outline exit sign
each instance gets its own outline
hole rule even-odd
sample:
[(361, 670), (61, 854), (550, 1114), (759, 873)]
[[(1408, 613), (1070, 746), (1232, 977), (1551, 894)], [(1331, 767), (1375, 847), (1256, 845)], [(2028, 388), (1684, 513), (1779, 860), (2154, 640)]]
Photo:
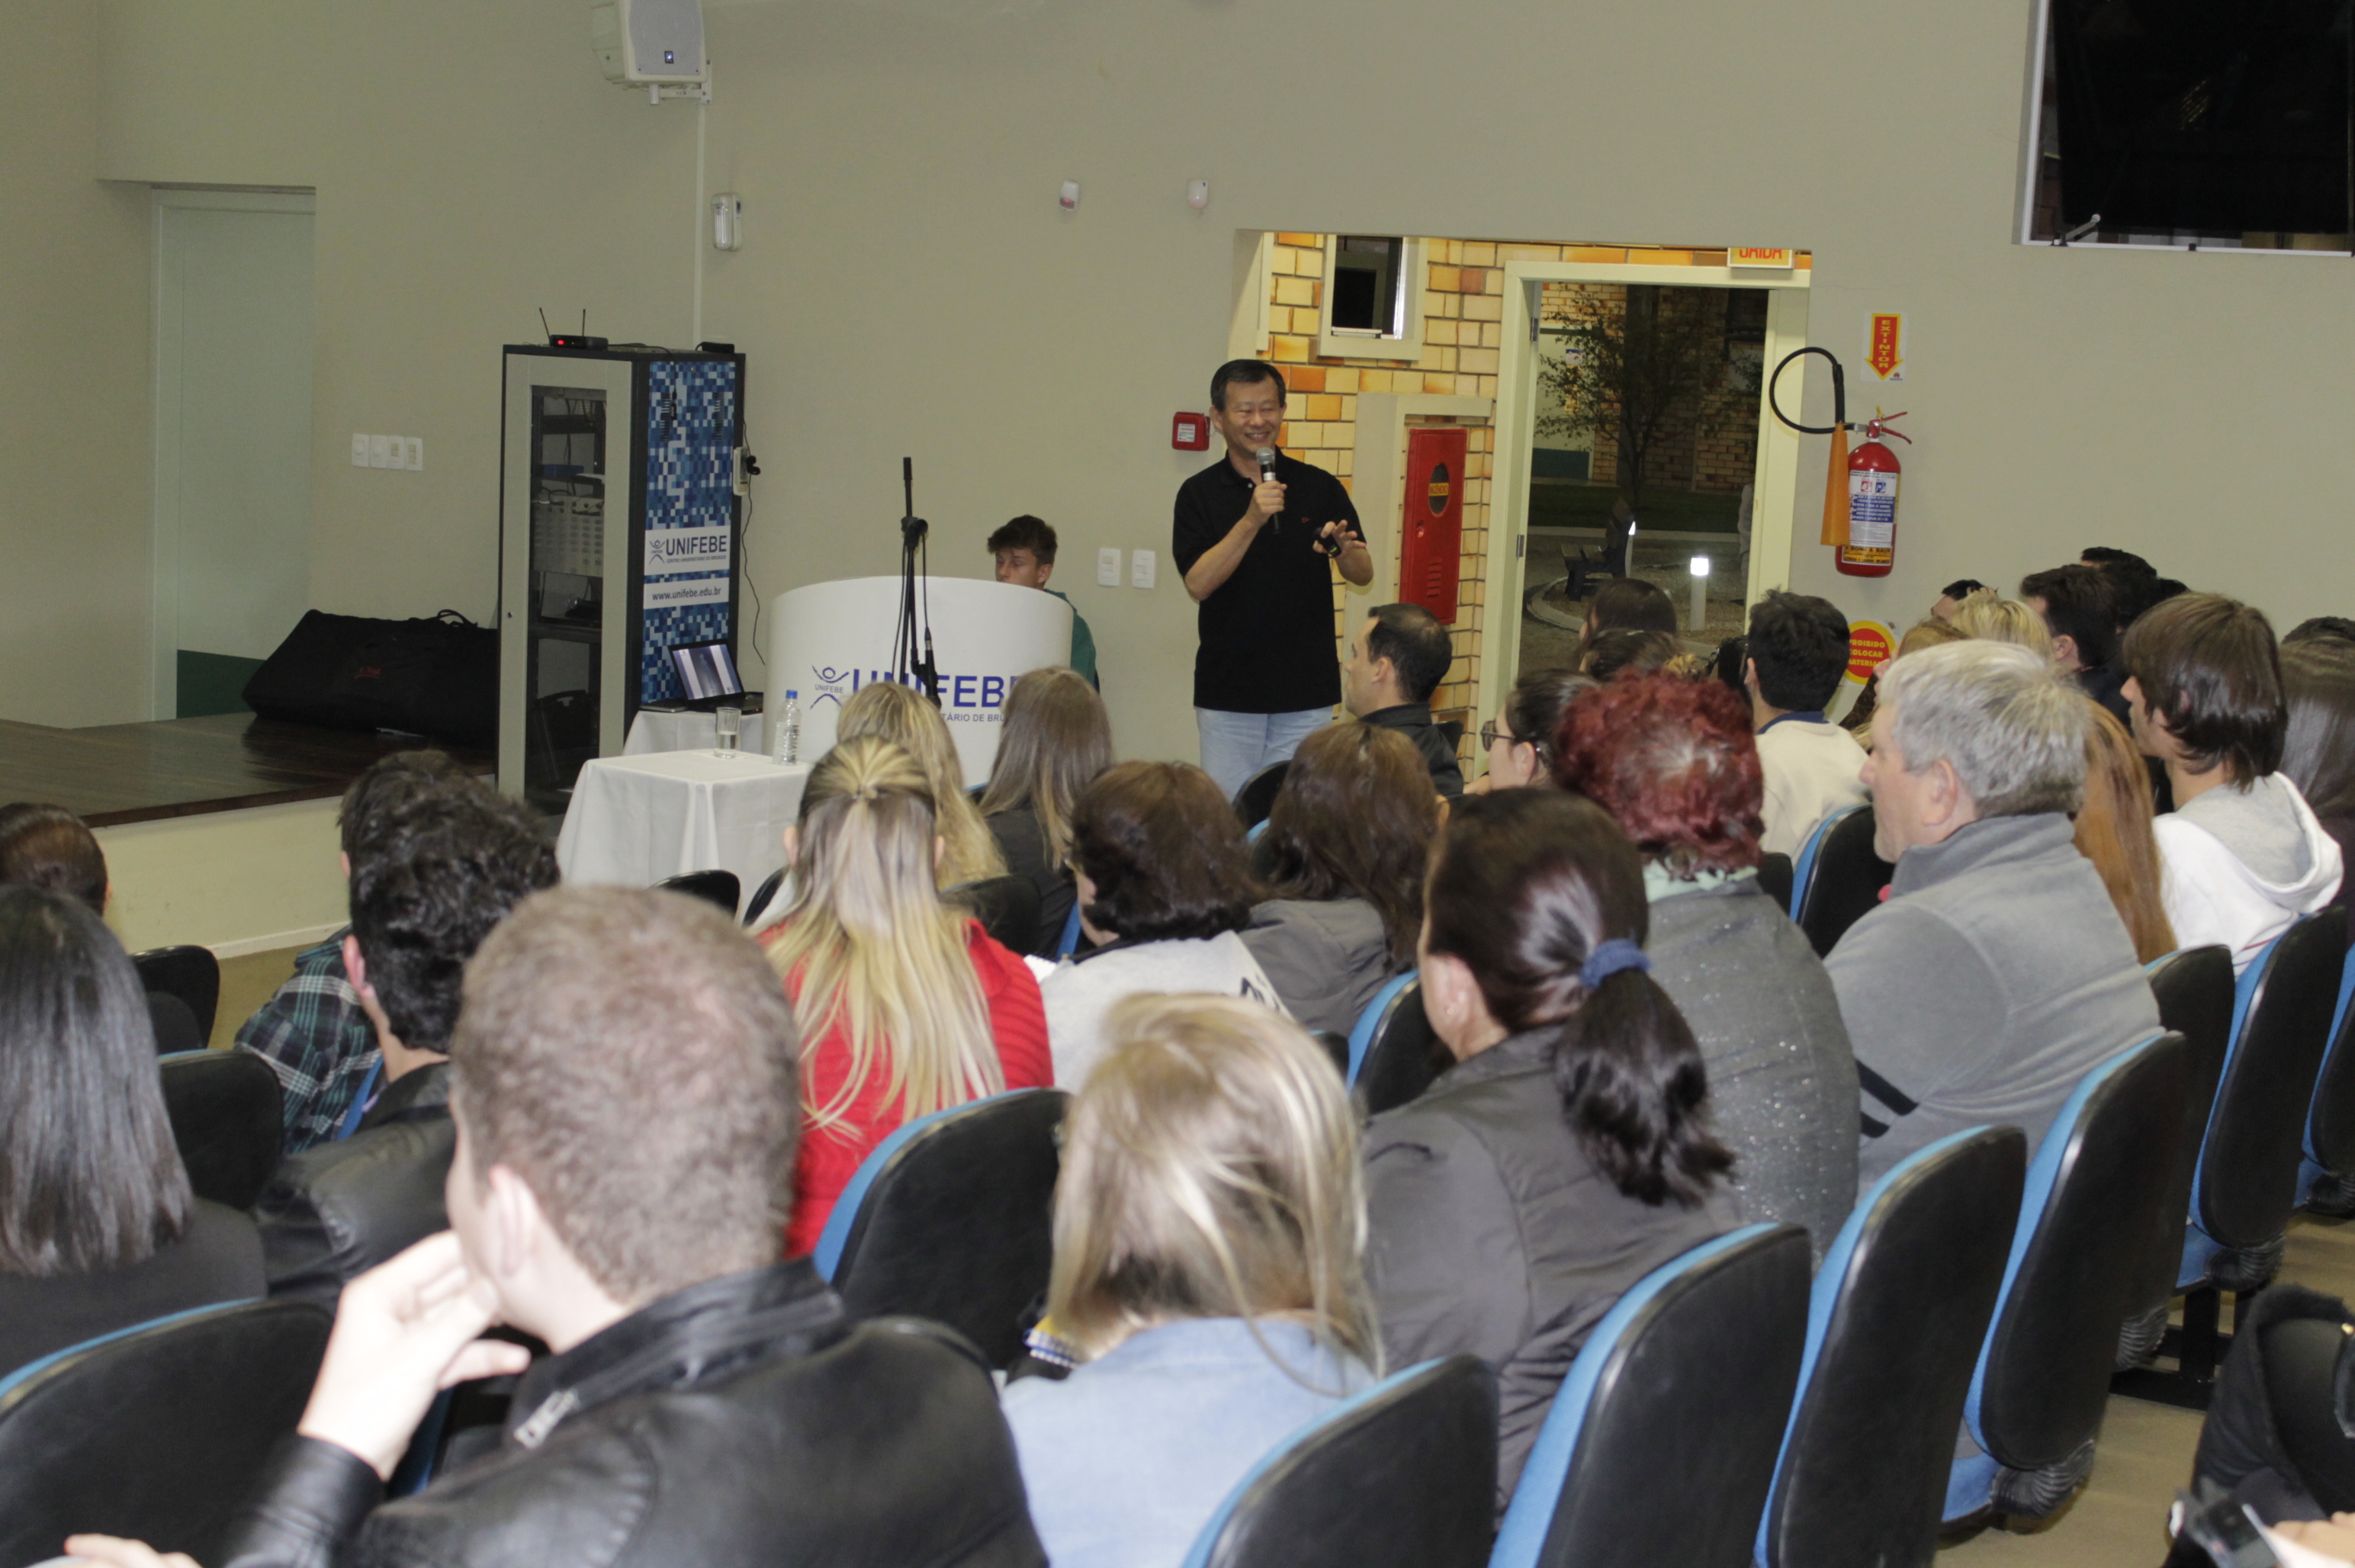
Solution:
[(1796, 253), (1792, 248), (1731, 248), (1728, 251), (1728, 266), (1733, 268), (1788, 270), (1795, 266)]

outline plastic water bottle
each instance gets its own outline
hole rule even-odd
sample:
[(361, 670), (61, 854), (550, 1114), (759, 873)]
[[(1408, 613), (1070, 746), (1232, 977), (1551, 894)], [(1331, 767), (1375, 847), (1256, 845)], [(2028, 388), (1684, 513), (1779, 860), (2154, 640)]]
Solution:
[(782, 765), (798, 765), (800, 719), (796, 691), (788, 689), (783, 705), (774, 717), (772, 755), (774, 762)]

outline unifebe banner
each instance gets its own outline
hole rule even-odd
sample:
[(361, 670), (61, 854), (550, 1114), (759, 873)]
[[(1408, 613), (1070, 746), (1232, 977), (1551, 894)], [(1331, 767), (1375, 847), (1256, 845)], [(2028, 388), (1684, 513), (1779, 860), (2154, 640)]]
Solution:
[[(930, 622), (941, 683), (941, 709), (955, 741), (968, 788), (987, 781), (996, 749), (1003, 701), (1015, 678), (1033, 668), (1069, 664), (1073, 613), (1067, 603), (1043, 591), (974, 579), (932, 579), (919, 591), (929, 598)], [(777, 714), (790, 688), (799, 693), (802, 759), (812, 763), (834, 744), (840, 704), (870, 680), (895, 678), (891, 661), (901, 582), (896, 575), (814, 584), (777, 596), (771, 607), (764, 712)]]

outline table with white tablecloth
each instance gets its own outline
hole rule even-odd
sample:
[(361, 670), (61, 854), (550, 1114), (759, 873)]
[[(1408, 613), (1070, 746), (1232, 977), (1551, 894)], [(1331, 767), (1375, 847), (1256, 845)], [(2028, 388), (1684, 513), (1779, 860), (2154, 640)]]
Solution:
[(706, 749), (594, 759), (583, 764), (557, 843), (559, 865), (567, 881), (647, 886), (684, 872), (717, 869), (735, 872), (745, 898), (784, 863), (783, 833), (795, 819), (809, 768), (779, 766), (754, 751), (723, 755)]
[[(700, 749), (707, 751), (716, 748), (717, 724), (715, 713), (707, 711), (642, 709), (634, 716), (624, 741), (623, 754), (631, 756)], [(758, 754), (767, 754), (764, 713), (746, 712), (741, 715), (740, 746), (742, 751)]]

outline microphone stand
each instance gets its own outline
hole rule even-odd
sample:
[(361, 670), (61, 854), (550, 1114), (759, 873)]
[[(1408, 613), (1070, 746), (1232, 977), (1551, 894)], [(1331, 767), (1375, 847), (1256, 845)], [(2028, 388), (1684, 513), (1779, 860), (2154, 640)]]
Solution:
[[(900, 599), (893, 650), (894, 676), (904, 684), (916, 684), (937, 707), (940, 700), (940, 683), (929, 620), (929, 524), (912, 512), (912, 457), (903, 457), (903, 485), (906, 511), (900, 522), (902, 547)], [(920, 595), (919, 578), (924, 585)]]

